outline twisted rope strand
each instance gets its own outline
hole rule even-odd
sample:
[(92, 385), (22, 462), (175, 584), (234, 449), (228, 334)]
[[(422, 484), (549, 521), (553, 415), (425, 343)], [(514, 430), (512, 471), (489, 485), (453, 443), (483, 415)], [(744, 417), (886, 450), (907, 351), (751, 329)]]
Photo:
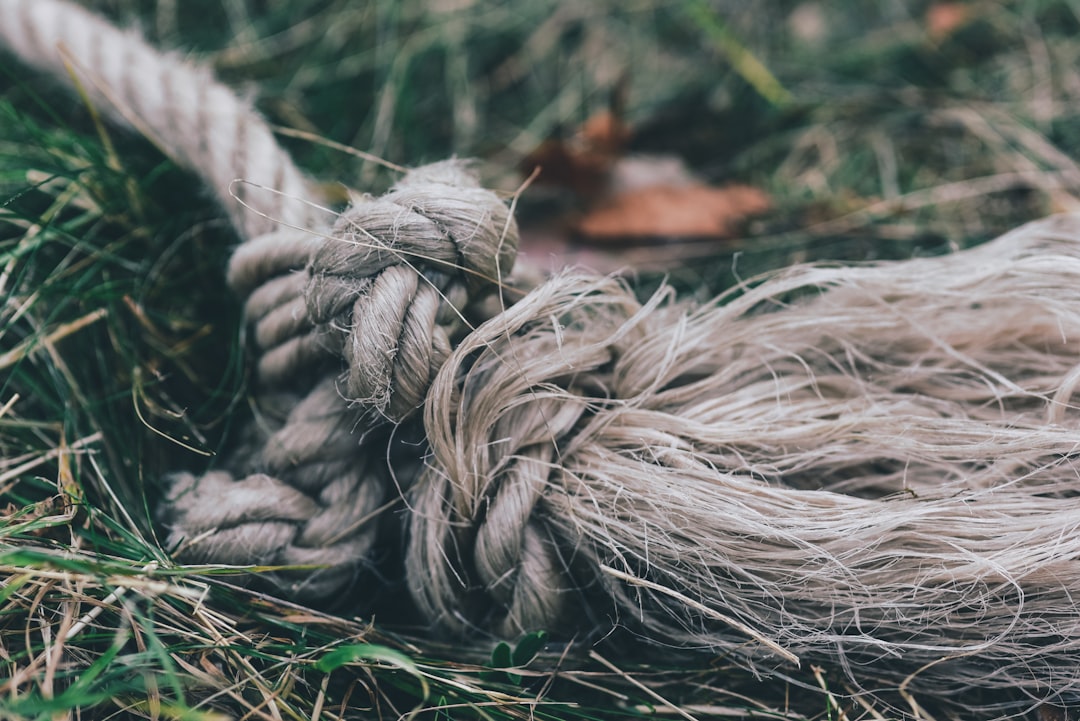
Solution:
[[(96, 107), (122, 123), (143, 129), (172, 159), (202, 175), (245, 239), (275, 230), (279, 222), (290, 226), (309, 227), (315, 218), (307, 202), (322, 199), (276, 141), (270, 128), (249, 105), (215, 80), (210, 70), (172, 54), (163, 54), (148, 45), (135, 31), (124, 32), (75, 4), (50, 0), (4, 0), (0, 5), (0, 40), (24, 62), (50, 73), (54, 78), (71, 84), (73, 71)], [(279, 194), (253, 190), (256, 185), (277, 190)]]
[(347, 369), (342, 388), (348, 398), (396, 421), (403, 420), (420, 407), (432, 378), (450, 352), (450, 335), (460, 326), (466, 304), (492, 287), (501, 269), (509, 273), (517, 250), (517, 232), (506, 206), (493, 192), (483, 189), (461, 161), (443, 161), (410, 172), (383, 197), (353, 206), (341, 216), (333, 232), (337, 242), (325, 243), (312, 259), (306, 298), (311, 319), (331, 326), (346, 334), (341, 346)]

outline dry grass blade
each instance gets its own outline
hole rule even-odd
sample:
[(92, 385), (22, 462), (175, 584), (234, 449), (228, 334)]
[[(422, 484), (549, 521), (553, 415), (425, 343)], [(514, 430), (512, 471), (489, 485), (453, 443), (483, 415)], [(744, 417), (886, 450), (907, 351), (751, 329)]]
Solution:
[(14, 348), (0, 355), (0, 370), (4, 370), (19, 362), (39, 348), (46, 347), (59, 341), (108, 316), (108, 310), (103, 308), (91, 312), (80, 318), (63, 324), (51, 330), (42, 339), (34, 338), (27, 339)]
[(635, 586), (645, 587), (671, 597), (709, 617), (728, 625), (768, 648), (778, 655), (797, 666), (801, 665), (799, 657), (740, 621), (706, 606), (672, 589), (646, 579), (640, 578), (607, 566), (602, 566), (601, 571), (606, 574)]

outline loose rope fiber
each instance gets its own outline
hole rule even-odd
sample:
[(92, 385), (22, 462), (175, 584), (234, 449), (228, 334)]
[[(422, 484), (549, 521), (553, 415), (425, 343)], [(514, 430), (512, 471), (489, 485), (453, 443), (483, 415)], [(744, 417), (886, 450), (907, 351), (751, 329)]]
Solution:
[(611, 280), (566, 275), (544, 286), (463, 340), (440, 374), (424, 409), (432, 456), (411, 495), (410, 577), (425, 577), (413, 587), (426, 614), (456, 628), (487, 627), (504, 634), (527, 628), (596, 628), (618, 622), (649, 638), (673, 644), (724, 649), (760, 671), (782, 662), (775, 648), (816, 663), (823, 659), (897, 685), (921, 668), (917, 688), (949, 694), (973, 687), (1076, 693), (1080, 647), (1080, 508), (1076, 501), (1080, 423), (1073, 397), (1080, 377), (1080, 217), (1065, 216), (1020, 229), (986, 246), (945, 257), (861, 268), (798, 267), (724, 302), (689, 309), (659, 298), (644, 306)]
[[(997, 691), (1001, 712), (1044, 700), (1080, 704), (1080, 371), (1080, 216), (1061, 216), (1026, 226), (983, 246), (944, 257), (858, 267), (799, 266), (750, 283), (708, 304), (682, 304), (665, 289), (643, 304), (618, 280), (571, 273), (558, 275), (472, 329), (463, 319), (513, 262), (515, 231), (505, 206), (454, 160), (408, 173), (384, 198), (363, 200), (325, 228), (316, 216), (290, 220), (280, 208), (311, 191), (267, 133), (269, 160), (252, 165), (250, 150), (231, 152), (237, 126), (248, 143), (266, 126), (234, 99), (208, 106), (246, 116), (224, 122), (224, 136), (199, 139), (216, 119), (169, 112), (167, 93), (142, 87), (185, 72), (203, 98), (228, 95), (208, 75), (169, 55), (134, 64), (104, 56), (154, 52), (139, 41), (57, 0), (2, 0), (0, 37), (26, 62), (61, 72), (53, 55), (59, 42), (107, 89), (98, 100), (128, 107), (183, 163), (206, 175), (244, 237), (228, 270), (254, 328), (264, 403), (282, 411), (219, 471), (175, 476), (169, 522), (188, 559), (227, 563), (316, 564), (320, 570), (283, 573), (280, 591), (314, 602), (341, 595), (381, 544), (395, 544), (405, 518), (407, 584), (422, 614), (446, 634), (483, 630), (501, 636), (538, 629), (596, 639), (619, 627), (661, 646), (719, 653), (763, 674), (797, 663), (830, 664), (870, 690), (910, 686), (945, 703), (970, 704), (966, 690)], [(226, 191), (234, 176), (283, 190), (250, 220)], [(280, 186), (260, 168), (290, 168)], [(400, 501), (407, 514), (379, 512)]]

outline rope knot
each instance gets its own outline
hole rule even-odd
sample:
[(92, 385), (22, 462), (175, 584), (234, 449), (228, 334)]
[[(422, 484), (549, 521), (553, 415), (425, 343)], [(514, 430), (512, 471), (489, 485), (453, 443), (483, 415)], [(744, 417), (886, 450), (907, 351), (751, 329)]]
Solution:
[(431, 381), (451, 350), (450, 337), (461, 323), (466, 304), (491, 288), (512, 266), (517, 246), (517, 231), (508, 208), (494, 192), (479, 187), (477, 179), (464, 162), (453, 159), (412, 170), (384, 196), (356, 204), (341, 215), (328, 238), (310, 259), (305, 296), (308, 314), (314, 322), (329, 327), (341, 337), (341, 352), (347, 364), (342, 390), (349, 400), (399, 422), (421, 405)]
[(433, 384), (425, 404), (425, 429), (431, 449), (424, 471), (410, 492), (410, 545), (406, 561), (408, 573), (424, 582), (413, 584), (414, 598), (428, 617), (458, 630), (488, 628), (503, 638), (538, 629), (564, 630), (576, 622), (569, 613), (582, 592), (576, 581), (584, 551), (573, 510), (576, 496), (589, 493), (580, 484), (598, 458), (595, 439), (605, 428), (595, 414), (609, 405), (618, 379), (617, 366), (628, 348), (643, 341), (642, 306), (615, 280), (565, 276), (537, 288), (506, 311), (477, 328), (457, 346)]
[(243, 448), (227, 464), (230, 470), (213, 470), (199, 477), (189, 473), (172, 474), (169, 485), (169, 504), (163, 518), (170, 529), (169, 542), (185, 562), (300, 567), (279, 569), (260, 577), (291, 598), (319, 602), (346, 593), (372, 562), (380, 529), (379, 512), (389, 499), (389, 475), (381, 454), (358, 454), (359, 443), (354, 433), (355, 413), (341, 405), (333, 379), (323, 379), (301, 400), (284, 393), (274, 404), (292, 404), (285, 419), (264, 416), (258, 428), (251, 428), (250, 448)]

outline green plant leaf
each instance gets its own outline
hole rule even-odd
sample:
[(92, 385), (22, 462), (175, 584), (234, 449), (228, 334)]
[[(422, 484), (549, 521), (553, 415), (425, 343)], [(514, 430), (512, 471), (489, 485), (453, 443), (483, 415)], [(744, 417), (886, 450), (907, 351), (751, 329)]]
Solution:
[(509, 644), (503, 641), (498, 644), (494, 649), (491, 656), (491, 666), (497, 669), (508, 668), (514, 665), (512, 652)]
[(352, 663), (363, 661), (375, 663), (380, 663), (398, 668), (414, 675), (420, 676), (421, 672), (413, 661), (408, 656), (401, 652), (385, 646), (374, 644), (356, 644), (337, 647), (320, 658), (315, 664), (315, 668), (325, 673), (329, 673), (337, 669)]
[(383, 664), (404, 671), (417, 679), (421, 688), (421, 705), (426, 702), (430, 695), (430, 687), (424, 674), (411, 658), (398, 650), (377, 644), (354, 644), (336, 648), (325, 655), (316, 662), (315, 667), (325, 673), (329, 673), (343, 666), (360, 661)]
[(523, 667), (533, 660), (546, 643), (547, 635), (546, 631), (536, 631), (526, 635), (521, 639), (513, 650), (512, 659), (512, 665), (516, 667)]
[(124, 642), (129, 634), (125, 633), (116, 639), (112, 646), (84, 670), (78, 676), (62, 695), (76, 697), (82, 694), (88, 694), (99, 676), (108, 669), (123, 647)]

